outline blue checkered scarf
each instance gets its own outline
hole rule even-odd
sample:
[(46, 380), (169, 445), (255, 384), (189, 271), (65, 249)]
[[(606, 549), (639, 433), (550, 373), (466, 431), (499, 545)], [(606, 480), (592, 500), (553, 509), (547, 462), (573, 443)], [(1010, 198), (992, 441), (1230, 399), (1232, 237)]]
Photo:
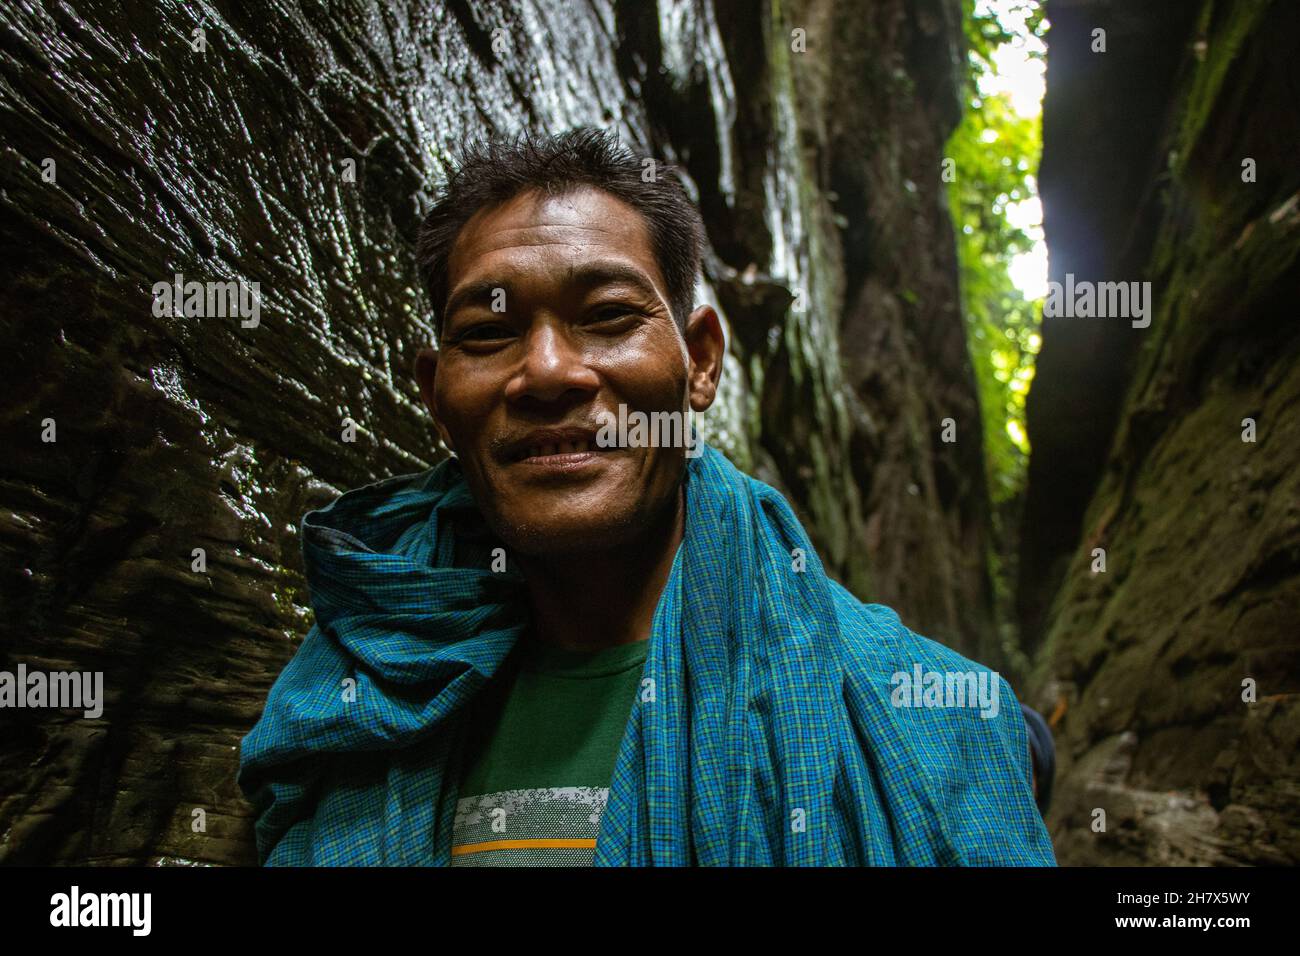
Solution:
[[(979, 673), (985, 669), (905, 628), (889, 608), (863, 604), (827, 577), (802, 527), (781, 495), (707, 448), (687, 466), (685, 535), (654, 618), (643, 678), (621, 744), (595, 853), (595, 865), (1051, 865), (1053, 850), (1031, 794), (1026, 731), (1016, 699), (999, 676), (999, 714), (989, 719), (973, 708), (900, 706), (894, 677), (901, 672)], [(491, 571), (495, 546), (454, 459), (418, 475), (390, 479), (348, 493), (303, 521), (303, 546), (316, 623), (271, 689), (263, 715), (242, 743), (239, 782), (255, 806), (258, 858), (270, 865), (448, 865), (466, 708), (497, 670), (527, 624), (527, 599), (518, 573)]]

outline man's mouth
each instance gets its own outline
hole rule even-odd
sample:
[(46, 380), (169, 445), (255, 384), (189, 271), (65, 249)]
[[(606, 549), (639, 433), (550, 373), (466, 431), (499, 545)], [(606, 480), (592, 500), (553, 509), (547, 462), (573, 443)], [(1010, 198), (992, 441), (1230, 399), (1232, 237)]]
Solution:
[(578, 428), (536, 430), (509, 444), (507, 458), (512, 463), (528, 462), (538, 464), (559, 464), (585, 461), (606, 450), (597, 446), (595, 431)]
[(590, 443), (584, 440), (541, 444), (529, 446), (521, 456), (520, 460), (564, 456), (589, 452), (592, 448)]

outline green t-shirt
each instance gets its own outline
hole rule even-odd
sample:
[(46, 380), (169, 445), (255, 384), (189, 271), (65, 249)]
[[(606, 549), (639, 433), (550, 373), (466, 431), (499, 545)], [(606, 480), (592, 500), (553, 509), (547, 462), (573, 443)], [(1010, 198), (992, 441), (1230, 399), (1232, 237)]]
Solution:
[(501, 671), (488, 685), (471, 714), (454, 825), (451, 863), (455, 866), (590, 866), (619, 747), (642, 676), (649, 641), (641, 641), (592, 652), (562, 651), (524, 643), (506, 660)]

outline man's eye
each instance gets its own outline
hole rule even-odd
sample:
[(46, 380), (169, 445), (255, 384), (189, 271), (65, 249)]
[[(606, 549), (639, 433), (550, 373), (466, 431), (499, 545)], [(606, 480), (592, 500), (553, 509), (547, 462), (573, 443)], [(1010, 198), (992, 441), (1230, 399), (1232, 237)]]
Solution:
[(471, 327), (458, 335), (456, 341), (490, 342), (508, 338), (513, 334), (512, 330), (497, 324), (482, 323)]
[(611, 323), (637, 316), (636, 310), (626, 305), (612, 304), (599, 307), (591, 313), (591, 320), (595, 323)]

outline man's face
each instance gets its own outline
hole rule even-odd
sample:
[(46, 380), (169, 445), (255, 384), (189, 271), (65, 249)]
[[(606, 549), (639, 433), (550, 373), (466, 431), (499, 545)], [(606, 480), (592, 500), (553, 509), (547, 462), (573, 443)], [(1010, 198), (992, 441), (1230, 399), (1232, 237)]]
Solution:
[(471, 218), (458, 235), (448, 262), (448, 299), (439, 351), (422, 353), (417, 369), (423, 393), (445, 442), (458, 454), (471, 490), (492, 529), (511, 548), (532, 556), (605, 549), (633, 539), (675, 511), (685, 458), (682, 447), (599, 448), (596, 442), (602, 413), (672, 411), (703, 410), (712, 403), (721, 362), (722, 337), (714, 311), (704, 306), (692, 315), (685, 340), (670, 315), (665, 283), (655, 259), (644, 219), (636, 210), (603, 190), (583, 188), (558, 197), (529, 192)]

